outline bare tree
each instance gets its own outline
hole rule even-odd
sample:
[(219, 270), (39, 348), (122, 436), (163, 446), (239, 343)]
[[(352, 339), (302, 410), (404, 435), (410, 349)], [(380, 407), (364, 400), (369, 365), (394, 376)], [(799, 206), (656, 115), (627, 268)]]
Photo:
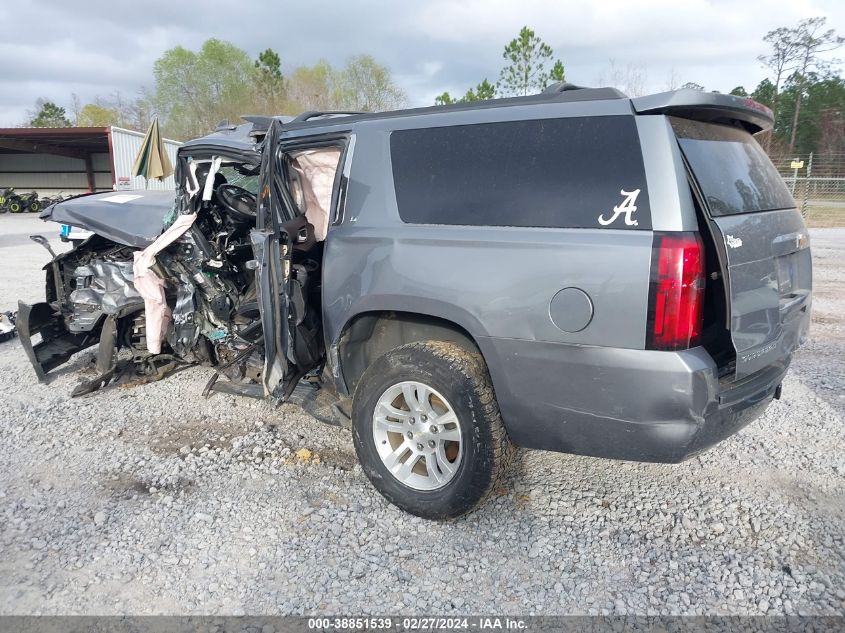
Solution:
[(818, 71), (826, 69), (830, 63), (823, 60), (820, 56), (841, 47), (845, 39), (835, 33), (834, 29), (825, 29), (827, 19), (823, 17), (816, 17), (802, 20), (787, 39), (791, 41), (796, 50), (795, 57), (797, 62), (795, 68), (797, 78), (796, 89), (796, 99), (789, 145), (789, 154), (793, 152), (799, 120), (800, 109), (807, 83), (808, 74), (813, 71)]
[(667, 91), (674, 91), (679, 87), (680, 83), (680, 79), (677, 73), (676, 69), (673, 64), (667, 76), (667, 78), (665, 86)]
[[(798, 49), (794, 37), (794, 30), (786, 27), (781, 27), (768, 32), (763, 39), (771, 48), (771, 54), (758, 56), (758, 61), (772, 72), (774, 76), (774, 94), (771, 106), (774, 115), (776, 114), (777, 100), (782, 82), (787, 72), (794, 66), (798, 53)], [(766, 137), (766, 149), (769, 150), (773, 133), (769, 132)]]
[(78, 121), (80, 112), (82, 107), (79, 97), (74, 91), (71, 95), (71, 107), (70, 109), (73, 116), (73, 124), (78, 126)]
[(622, 69), (616, 65), (615, 59), (609, 58), (609, 69), (600, 73), (597, 84), (602, 85), (609, 85), (615, 87), (623, 92), (627, 95), (633, 97), (642, 96), (645, 92), (647, 80), (647, 72), (643, 66), (629, 63)]
[(758, 56), (758, 61), (766, 68), (770, 69), (774, 74), (775, 100), (778, 96), (781, 84), (786, 72), (793, 66), (796, 61), (798, 50), (797, 44), (794, 40), (794, 30), (785, 27), (781, 27), (768, 32), (763, 40), (772, 47), (772, 54)]

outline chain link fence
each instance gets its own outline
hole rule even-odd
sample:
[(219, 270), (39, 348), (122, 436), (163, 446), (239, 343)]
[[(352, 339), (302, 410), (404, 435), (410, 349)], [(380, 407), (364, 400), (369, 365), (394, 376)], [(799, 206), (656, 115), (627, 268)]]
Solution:
[(809, 225), (819, 227), (845, 226), (845, 153), (837, 153), (815, 154), (779, 158), (772, 158), (773, 162), (789, 188)]

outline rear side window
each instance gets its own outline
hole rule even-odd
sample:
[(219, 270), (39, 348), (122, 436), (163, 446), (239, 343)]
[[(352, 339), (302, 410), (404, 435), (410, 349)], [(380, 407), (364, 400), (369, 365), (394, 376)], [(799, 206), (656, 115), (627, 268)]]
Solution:
[(683, 152), (707, 202), (712, 215), (717, 216), (790, 208), (795, 206), (794, 200), (782, 179), (764, 151), (752, 136), (742, 129), (716, 124), (677, 118), (671, 118), (672, 124)]
[(633, 116), (604, 116), (506, 122), (394, 131), (390, 140), (394, 182), (400, 217), (406, 223), (534, 227), (651, 229), (651, 223), (642, 157)]

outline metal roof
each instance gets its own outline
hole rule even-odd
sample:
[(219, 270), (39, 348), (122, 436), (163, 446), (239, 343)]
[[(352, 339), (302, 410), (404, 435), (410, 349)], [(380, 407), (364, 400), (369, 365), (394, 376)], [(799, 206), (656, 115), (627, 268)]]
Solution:
[(245, 115), (241, 117), (248, 122), (237, 125), (222, 123), (215, 131), (208, 135), (190, 140), (182, 144), (181, 154), (189, 154), (191, 149), (200, 146), (204, 148), (213, 147), (222, 147), (228, 149), (234, 149), (242, 151), (254, 151), (256, 143), (262, 140), (271, 122), (275, 119), (287, 123), (294, 119), (288, 116), (278, 116), (274, 117), (264, 116)]
[(219, 128), (214, 132), (208, 135), (186, 141), (180, 149), (180, 154), (189, 153), (192, 147), (201, 146), (218, 146), (231, 149), (248, 150), (252, 149), (256, 142), (255, 137), (251, 135), (253, 128), (253, 123), (249, 122), (238, 125), (227, 126)]
[[(84, 159), (93, 154), (110, 152), (110, 143), (111, 127), (78, 127), (42, 128), (21, 127), (17, 128), (0, 128), (0, 153), (34, 153), (49, 154)], [(143, 133), (114, 126), (114, 129), (126, 134), (143, 137)], [(177, 143), (169, 139), (162, 139), (166, 142)]]
[(7, 153), (42, 153), (58, 155), (76, 158), (84, 158), (94, 153), (107, 153), (109, 149), (109, 127), (64, 127), (62, 128), (0, 128), (0, 152)]

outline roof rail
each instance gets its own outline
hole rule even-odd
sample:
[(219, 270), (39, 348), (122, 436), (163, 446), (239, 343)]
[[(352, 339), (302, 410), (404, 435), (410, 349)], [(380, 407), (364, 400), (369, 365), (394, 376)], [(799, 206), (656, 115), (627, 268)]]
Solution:
[(591, 88), (560, 82), (550, 87), (542, 93), (521, 96), (435, 106), (429, 106), (398, 110), (377, 112), (333, 111), (307, 111), (292, 119), (285, 120), (281, 117), (273, 117), (285, 125), (317, 127), (321, 125), (330, 126), (345, 125), (347, 121), (315, 121), (337, 117), (349, 117), (353, 123), (364, 119), (394, 119), (404, 117), (467, 110), (550, 103), (582, 102), (627, 99), (627, 95), (611, 87)]
[(308, 111), (299, 115), (292, 120), (291, 123), (296, 123), (308, 121), (312, 119), (356, 115), (366, 113), (362, 111)]
[(548, 85), (542, 92), (542, 94), (556, 94), (567, 91), (588, 89), (584, 86), (580, 86), (570, 83), (561, 81)]

